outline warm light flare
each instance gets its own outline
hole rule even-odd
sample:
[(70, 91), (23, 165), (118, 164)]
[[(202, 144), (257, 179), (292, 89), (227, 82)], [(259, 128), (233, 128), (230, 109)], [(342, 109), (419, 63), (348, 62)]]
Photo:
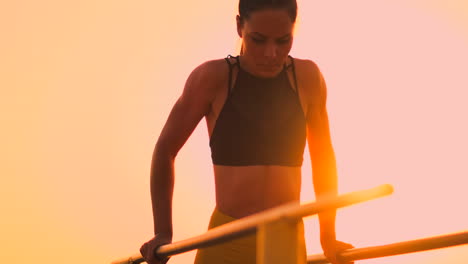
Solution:
[[(202, 62), (238, 52), (239, 42), (235, 29), (236, 1), (84, 1), (6, 1), (0, 9), (2, 39), (0, 51), (0, 121), (2, 126), (1, 149), (0, 234), (0, 259), (5, 263), (109, 263), (117, 257), (133, 254), (143, 242), (151, 238), (153, 225), (149, 189), (149, 166), (154, 145), (173, 103), (178, 99), (190, 71)], [(462, 0), (324, 1), (301, 0), (299, 4), (299, 23), (296, 27), (292, 56), (312, 59), (318, 64), (327, 82), (328, 90), (327, 104), (338, 167), (340, 194), (389, 182), (395, 186), (395, 192), (387, 198), (339, 210), (337, 220), (337, 237), (358, 247), (385, 244), (466, 230), (468, 221), (466, 206), (468, 127), (466, 122), (468, 81), (468, 3)], [(211, 212), (215, 204), (213, 175), (205, 121), (201, 123), (178, 155), (176, 162), (176, 187), (174, 193), (174, 240), (181, 240), (205, 232)], [(364, 264), (436, 264), (441, 263), (466, 264), (468, 254), (466, 246), (358, 262)], [(305, 221), (308, 254), (321, 253), (316, 217)], [(315, 201), (311, 180), (311, 167), (307, 150), (304, 159), (301, 201)], [(194, 252), (172, 257), (170, 264), (192, 263)]]

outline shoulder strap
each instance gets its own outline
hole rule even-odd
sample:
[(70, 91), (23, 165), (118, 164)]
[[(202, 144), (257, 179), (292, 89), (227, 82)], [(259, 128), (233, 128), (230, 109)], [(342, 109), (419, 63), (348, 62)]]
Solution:
[[(228, 55), (225, 59), (229, 67), (229, 72), (228, 89), (228, 93), (229, 95), (232, 89), (232, 77), (233, 67), (237, 65), (238, 68), (239, 66), (239, 56), (234, 57), (230, 55)], [(236, 62), (232, 63), (231, 64), (231, 59), (234, 58), (236, 59)]]
[(294, 61), (294, 58), (292, 56), (288, 55), (288, 56), (291, 60), (291, 63), (290, 64), (286, 66), (286, 70), (290, 68), (291, 68), (293, 74), (293, 78), (295, 87), (296, 93), (299, 94), (299, 89), (298, 89), (296, 73)]

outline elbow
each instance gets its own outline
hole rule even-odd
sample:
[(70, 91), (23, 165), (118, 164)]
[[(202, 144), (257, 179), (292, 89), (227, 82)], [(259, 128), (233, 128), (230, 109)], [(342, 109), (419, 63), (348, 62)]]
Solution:
[(153, 156), (153, 161), (158, 160), (162, 160), (167, 161), (174, 162), (175, 158), (177, 155), (177, 151), (172, 150), (169, 145), (165, 143), (165, 141), (158, 140), (154, 149)]
[(171, 151), (168, 147), (161, 144), (157, 144), (155, 147), (153, 155), (153, 159), (157, 159), (161, 160), (174, 162), (175, 158), (177, 154), (175, 151)]

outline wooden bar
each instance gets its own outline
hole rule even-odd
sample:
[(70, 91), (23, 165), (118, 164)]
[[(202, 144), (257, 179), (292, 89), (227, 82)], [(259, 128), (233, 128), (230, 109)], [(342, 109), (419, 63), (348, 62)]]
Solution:
[(299, 252), (299, 242), (300, 240), (299, 235), (303, 236), (303, 232), (299, 233), (299, 227), (300, 221), (298, 219), (290, 221), (277, 221), (259, 225), (257, 228), (257, 259), (256, 264), (282, 264), (286, 263), (291, 264), (306, 264), (305, 252)]
[[(157, 254), (162, 257), (166, 257), (185, 252), (195, 249), (209, 246), (235, 238), (256, 232), (257, 225), (283, 220), (292, 220), (319, 213), (324, 211), (348, 206), (391, 194), (394, 188), (389, 184), (385, 184), (371, 189), (353, 192), (342, 195), (336, 197), (332, 197), (311, 203), (300, 205), (296, 202), (291, 203), (264, 211), (209, 230), (204, 234), (174, 243), (162, 246), (157, 250)], [(111, 262), (114, 264), (132, 264), (141, 263), (143, 260), (141, 255), (137, 254), (119, 261)]]
[[(407, 241), (385, 245), (351, 249), (347, 250), (340, 254), (340, 258), (345, 261), (351, 261), (375, 258), (385, 257), (416, 252), (436, 249), (460, 245), (468, 244), (468, 231), (458, 233), (439, 236), (420, 239)], [(329, 263), (323, 254), (309, 256), (307, 260), (307, 264), (324, 264)]]

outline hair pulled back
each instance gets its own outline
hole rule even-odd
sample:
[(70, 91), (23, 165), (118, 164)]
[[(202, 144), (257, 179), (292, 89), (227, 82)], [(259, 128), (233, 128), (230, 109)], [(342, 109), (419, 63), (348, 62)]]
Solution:
[(239, 15), (242, 23), (250, 17), (251, 13), (256, 11), (270, 8), (275, 9), (285, 9), (288, 13), (293, 23), (296, 21), (297, 13), (297, 4), (296, 0), (239, 0)]

